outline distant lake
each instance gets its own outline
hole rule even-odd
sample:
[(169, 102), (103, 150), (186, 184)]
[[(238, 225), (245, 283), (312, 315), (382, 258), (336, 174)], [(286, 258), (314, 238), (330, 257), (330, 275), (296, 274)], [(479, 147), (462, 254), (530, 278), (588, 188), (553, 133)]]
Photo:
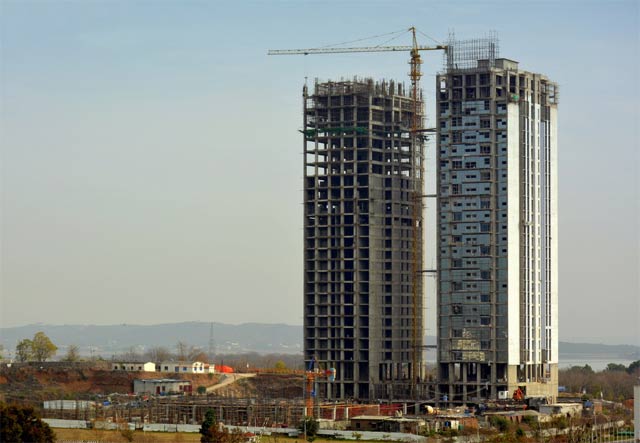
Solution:
[[(562, 369), (574, 366), (583, 366), (587, 364), (595, 371), (603, 371), (609, 363), (623, 364), (627, 368), (631, 363), (638, 359), (625, 359), (614, 355), (610, 356), (594, 355), (568, 354), (560, 354), (559, 368)], [(435, 349), (429, 349), (425, 352), (427, 364), (435, 366), (437, 355)]]

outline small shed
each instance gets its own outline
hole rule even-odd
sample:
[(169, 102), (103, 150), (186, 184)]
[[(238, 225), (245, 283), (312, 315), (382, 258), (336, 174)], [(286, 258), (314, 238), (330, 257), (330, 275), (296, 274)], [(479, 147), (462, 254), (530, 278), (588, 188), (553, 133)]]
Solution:
[(192, 387), (191, 382), (187, 380), (167, 379), (138, 379), (134, 381), (134, 394), (150, 394), (161, 395), (187, 393), (192, 393)]
[(582, 404), (578, 403), (555, 403), (557, 404), (540, 405), (540, 413), (544, 414), (553, 415), (562, 415), (570, 417), (581, 415), (582, 411)]

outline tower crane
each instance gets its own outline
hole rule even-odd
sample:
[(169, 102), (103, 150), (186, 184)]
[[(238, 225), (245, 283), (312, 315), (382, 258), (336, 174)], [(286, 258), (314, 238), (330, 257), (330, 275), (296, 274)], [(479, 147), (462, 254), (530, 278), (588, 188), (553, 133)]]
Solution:
[(415, 386), (420, 375), (419, 366), (419, 333), (421, 329), (418, 324), (419, 296), (419, 282), (422, 277), (423, 269), (421, 245), (419, 241), (421, 237), (420, 233), (423, 228), (422, 202), (424, 183), (424, 155), (422, 150), (417, 149), (418, 142), (422, 140), (420, 133), (427, 131), (422, 126), (421, 103), (419, 99), (422, 60), (420, 55), (421, 51), (443, 50), (448, 52), (448, 46), (444, 45), (429, 46), (418, 45), (415, 27), (408, 28), (412, 35), (412, 46), (379, 46), (357, 47), (333, 47), (298, 49), (269, 50), (267, 55), (306, 55), (375, 52), (410, 52), (410, 64), (411, 95), (413, 106), (410, 134), (412, 145), (418, 153), (417, 159), (415, 154), (412, 158), (412, 170), (414, 178), (417, 178), (417, 185), (413, 195), (413, 209), (412, 213), (413, 223), (412, 298), (413, 311), (412, 326), (412, 363), (411, 380), (412, 394), (416, 394)]
[(324, 370), (322, 370), (315, 368), (315, 356), (309, 364), (309, 366), (305, 372), (305, 400), (306, 416), (315, 417), (314, 408), (315, 389), (314, 388), (315, 380), (319, 378), (324, 378), (331, 382), (335, 381), (336, 371), (335, 367)]

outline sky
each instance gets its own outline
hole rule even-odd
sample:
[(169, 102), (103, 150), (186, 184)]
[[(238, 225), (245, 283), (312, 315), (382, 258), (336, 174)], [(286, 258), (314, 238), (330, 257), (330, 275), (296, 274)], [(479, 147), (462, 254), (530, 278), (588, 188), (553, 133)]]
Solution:
[[(640, 344), (640, 244), (639, 135), (639, 1), (621, 1), (339, 1), (52, 1), (0, 0), (0, 212), (0, 326), (7, 327), (29, 324), (146, 324), (187, 321), (302, 323), (302, 189), (301, 90), (305, 80), (350, 78), (354, 75), (407, 81), (408, 53), (268, 57), (267, 49), (320, 47), (417, 26), (422, 45), (446, 40), (452, 30), (460, 40), (498, 32), (501, 56), (519, 61), (522, 69), (544, 73), (560, 85), (559, 124), (559, 316), (561, 340)], [(443, 68), (441, 53), (424, 53), (423, 82), (429, 115), (433, 115), (435, 74)], [(427, 334), (435, 335), (435, 293), (427, 286)], [(427, 187), (433, 189), (434, 145), (427, 148)], [(406, 35), (387, 44), (411, 44)], [(387, 39), (381, 38), (355, 44), (382, 44)]]

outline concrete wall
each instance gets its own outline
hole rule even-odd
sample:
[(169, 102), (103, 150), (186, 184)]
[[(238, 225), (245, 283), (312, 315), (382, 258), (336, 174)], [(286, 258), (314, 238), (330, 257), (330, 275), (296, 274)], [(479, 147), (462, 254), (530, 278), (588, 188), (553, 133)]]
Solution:
[(66, 420), (58, 419), (44, 418), (41, 420), (46, 423), (51, 427), (55, 428), (78, 429), (88, 429), (88, 422), (84, 420)]

